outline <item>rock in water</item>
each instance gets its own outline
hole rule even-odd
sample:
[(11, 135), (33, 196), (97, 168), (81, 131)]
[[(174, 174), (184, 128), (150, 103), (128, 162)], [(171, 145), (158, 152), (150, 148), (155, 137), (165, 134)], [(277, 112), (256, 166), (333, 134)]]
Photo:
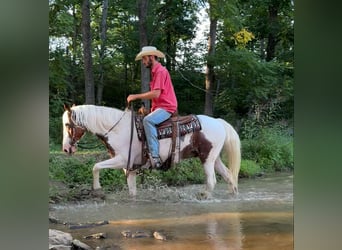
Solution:
[(102, 239), (106, 238), (106, 234), (104, 233), (98, 233), (90, 235), (83, 237), (86, 239)]
[(153, 234), (154, 238), (160, 240), (166, 240), (166, 236), (162, 234), (159, 232), (155, 231)]
[(75, 238), (72, 242), (72, 247), (73, 245), (72, 249), (80, 249), (87, 250), (91, 250), (92, 248), (84, 243), (76, 239)]
[(125, 237), (129, 238), (132, 237), (132, 232), (128, 230), (125, 230), (120, 233)]
[(56, 246), (60, 246), (71, 247), (71, 244), (73, 239), (70, 233), (66, 233), (58, 230), (53, 229), (49, 229), (49, 249), (50, 249)]

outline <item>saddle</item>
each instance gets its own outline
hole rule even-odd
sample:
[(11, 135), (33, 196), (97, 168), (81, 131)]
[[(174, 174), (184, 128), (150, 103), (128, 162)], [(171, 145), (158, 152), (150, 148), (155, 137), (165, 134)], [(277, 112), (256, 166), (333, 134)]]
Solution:
[[(196, 115), (190, 114), (192, 115), (183, 116), (175, 115), (160, 124), (156, 125), (157, 131), (157, 135), (159, 140), (168, 138), (172, 138), (172, 142), (171, 157), (167, 162), (167, 169), (179, 161), (179, 159), (175, 160), (176, 152), (176, 148), (180, 151), (180, 142), (179, 138), (189, 133), (193, 133), (193, 132), (201, 130), (201, 125), (199, 120)], [(146, 138), (143, 123), (144, 114), (137, 114), (135, 117), (135, 122), (138, 138), (142, 143), (143, 147), (143, 151), (142, 162), (146, 162), (147, 157), (147, 151)]]

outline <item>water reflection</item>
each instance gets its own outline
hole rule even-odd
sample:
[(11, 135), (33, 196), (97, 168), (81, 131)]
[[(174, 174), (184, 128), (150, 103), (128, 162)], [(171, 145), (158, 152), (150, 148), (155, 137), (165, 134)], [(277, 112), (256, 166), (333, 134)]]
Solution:
[(242, 245), (243, 235), (241, 230), (241, 226), (240, 217), (238, 213), (230, 216), (229, 222), (224, 223), (220, 223), (216, 218), (210, 218), (207, 222), (207, 234), (209, 239), (208, 243), (208, 247), (213, 250), (230, 249), (242, 249)]

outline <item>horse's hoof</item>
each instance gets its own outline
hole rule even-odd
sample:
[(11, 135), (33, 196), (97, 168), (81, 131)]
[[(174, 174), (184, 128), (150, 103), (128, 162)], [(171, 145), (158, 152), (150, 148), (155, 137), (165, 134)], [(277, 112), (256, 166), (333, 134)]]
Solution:
[(206, 200), (211, 198), (211, 193), (210, 193), (206, 191), (201, 191), (203, 192), (200, 192), (196, 194), (196, 198), (199, 200)]
[(237, 187), (232, 185), (228, 185), (228, 192), (233, 195), (236, 196), (238, 193), (238, 188)]
[(91, 196), (94, 198), (99, 198), (104, 200), (105, 198), (105, 194), (103, 190), (101, 189), (95, 189), (91, 191)]

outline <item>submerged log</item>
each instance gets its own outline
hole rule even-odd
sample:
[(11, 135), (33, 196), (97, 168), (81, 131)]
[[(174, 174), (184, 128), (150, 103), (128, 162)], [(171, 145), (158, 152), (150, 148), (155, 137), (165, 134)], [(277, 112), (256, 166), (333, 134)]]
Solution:
[(77, 224), (69, 225), (69, 229), (75, 229), (88, 228), (93, 227), (100, 226), (104, 225), (109, 224), (109, 221), (101, 221), (99, 222), (91, 223), (81, 224)]
[(128, 238), (137, 238), (154, 237), (155, 239), (162, 240), (166, 240), (166, 236), (163, 234), (157, 231), (152, 232), (154, 233), (147, 231), (140, 231), (132, 232), (129, 230), (125, 230), (121, 232), (122, 236)]
[(121, 232), (122, 235), (127, 238), (141, 238), (152, 237), (152, 233), (151, 232), (141, 231), (132, 232), (129, 230), (125, 230)]

